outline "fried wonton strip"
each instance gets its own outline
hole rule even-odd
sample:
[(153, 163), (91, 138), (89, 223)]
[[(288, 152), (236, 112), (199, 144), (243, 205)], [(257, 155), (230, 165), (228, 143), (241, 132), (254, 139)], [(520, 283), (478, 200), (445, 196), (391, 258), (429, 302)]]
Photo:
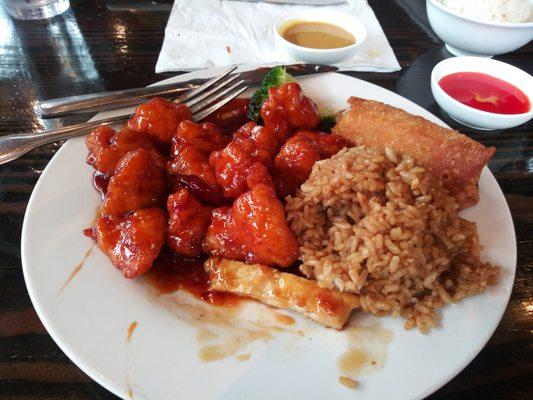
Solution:
[(389, 147), (396, 152), (409, 155), (418, 163), (443, 182), (444, 186), (455, 196), (461, 208), (465, 208), (476, 204), (479, 199), (477, 184), (482, 170), (494, 153), (495, 147), (487, 148), (481, 144), (456, 131), (444, 128), (421, 117), (410, 114), (400, 109), (375, 101), (353, 97), (349, 99), (350, 109), (346, 111), (339, 117), (332, 133), (343, 137), (355, 145), (362, 145), (381, 148)]
[(288, 273), (284, 273), (264, 265), (258, 264), (249, 265), (242, 262), (216, 257), (212, 257), (205, 262), (204, 266), (210, 277), (210, 290), (229, 292), (253, 298), (270, 306), (294, 310), (302, 313), (307, 317), (325, 326), (337, 329), (341, 329), (347, 321), (352, 310), (359, 307), (359, 300), (357, 296), (319, 287), (316, 282)]

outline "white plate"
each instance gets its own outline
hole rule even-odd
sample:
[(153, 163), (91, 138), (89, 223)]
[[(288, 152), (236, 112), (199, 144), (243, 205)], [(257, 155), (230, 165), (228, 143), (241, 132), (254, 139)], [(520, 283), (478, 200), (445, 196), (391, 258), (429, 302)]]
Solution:
[[(516, 265), (516, 245), (512, 219), (504, 197), (493, 175), (485, 167), (480, 180), (480, 203), (464, 213), (464, 217), (477, 223), (483, 250), (482, 258), (503, 267), (499, 283), (484, 294), (470, 298), (442, 309), (442, 326), (425, 335), (412, 331), (404, 331), (402, 320), (355, 315), (352, 323), (367, 325), (377, 323), (394, 334), (382, 369), (359, 377), (360, 386), (355, 392), (339, 384), (336, 379), (341, 375), (336, 362), (349, 341), (348, 334), (323, 328), (296, 316), (297, 324), (289, 329), (303, 330), (303, 334), (279, 332), (269, 341), (253, 341), (242, 352), (252, 357), (242, 363), (231, 357), (204, 364), (199, 358), (198, 323), (190, 323), (180, 306), (169, 306), (171, 298), (158, 298), (142, 280), (132, 281), (124, 279), (99, 250), (94, 249), (83, 267), (64, 290), (60, 290), (73, 269), (92, 245), (92, 241), (81, 234), (83, 229), (91, 225), (100, 201), (91, 183), (92, 168), (85, 163), (87, 151), (83, 137), (67, 141), (50, 162), (37, 183), (27, 208), (22, 234), (22, 258), (24, 275), (31, 299), (46, 329), (65, 353), (94, 380), (119, 396), (149, 399), (318, 399), (325, 398), (348, 399), (420, 399), (435, 391), (459, 373), (482, 349), (499, 323), (511, 293)], [(352, 95), (382, 101), (442, 124), (438, 119), (410, 101), (375, 85), (334, 73), (300, 79), (305, 92), (321, 106), (339, 109), (346, 107), (346, 99)], [(385, 358), (385, 347), (376, 342), (375, 329), (359, 335), (358, 343), (367, 339), (381, 353), (374, 356)], [(249, 306), (248, 315), (271, 315), (271, 311), (256, 303)], [(133, 320), (139, 323), (130, 341), (126, 341), (126, 330)], [(238, 335), (240, 330), (233, 330), (229, 335)]]

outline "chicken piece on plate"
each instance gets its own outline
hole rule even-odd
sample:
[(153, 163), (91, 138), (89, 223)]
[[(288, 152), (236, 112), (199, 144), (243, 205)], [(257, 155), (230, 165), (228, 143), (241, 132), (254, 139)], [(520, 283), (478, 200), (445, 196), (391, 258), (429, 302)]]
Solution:
[(186, 120), (190, 120), (192, 116), (191, 112), (187, 106), (183, 104), (175, 104), (161, 98), (153, 98), (147, 102), (138, 106), (133, 117), (129, 120), (128, 125), (131, 129), (147, 134), (154, 138), (167, 151), (171, 144), (171, 140), (177, 129), (180, 122)]
[(203, 204), (215, 207), (219, 207), (230, 204), (234, 201), (224, 197), (219, 186), (211, 186), (206, 183), (196, 175), (179, 175), (168, 175), (166, 176), (169, 192), (175, 192), (181, 189), (186, 189), (199, 201)]
[(170, 160), (167, 165), (167, 172), (171, 175), (177, 176), (186, 175), (193, 175), (197, 177), (207, 185), (220, 192), (220, 188), (217, 182), (214, 168), (209, 162), (209, 155), (192, 146), (181, 147), (180, 154)]
[(165, 241), (166, 219), (164, 212), (160, 207), (140, 209), (123, 217), (104, 216), (97, 219), (95, 228), (97, 244), (106, 253), (113, 263), (122, 273), (127, 278), (133, 278), (142, 274), (151, 268)]
[(198, 150), (209, 155), (213, 151), (221, 149), (230, 141), (230, 137), (221, 133), (217, 126), (209, 122), (198, 124), (188, 120), (180, 123), (175, 134), (172, 138), (172, 146), (171, 155), (178, 156), (181, 149), (192, 146)]
[(259, 147), (250, 140), (241, 140), (236, 138), (229, 143), (224, 149), (212, 152), (208, 162), (214, 167), (216, 179), (222, 190), (225, 197), (234, 199), (257, 184), (262, 183), (269, 185), (273, 185), (269, 171), (272, 167), (272, 160), (269, 154), (266, 150)]
[(335, 154), (343, 148), (348, 146), (348, 142), (342, 138), (318, 132), (300, 130), (285, 143), (278, 154), (274, 159), (274, 163), (277, 174), (276, 179), (276, 187), (280, 197), (284, 197), (295, 192), (308, 178), (315, 162), (330, 157)]
[(163, 204), (166, 185), (163, 172), (152, 158), (149, 152), (144, 149), (137, 149), (137, 150), (127, 153), (121, 160), (117, 166), (115, 173), (111, 179), (103, 203), (102, 212), (106, 215), (118, 215), (144, 208), (161, 205)]
[(237, 129), (249, 121), (247, 116), (249, 105), (249, 98), (235, 98), (202, 120), (202, 122), (213, 122), (224, 134), (229, 135), (233, 134)]
[(277, 87), (270, 88), (268, 97), (263, 104), (261, 110), (261, 117), (266, 125), (277, 132), (288, 134), (293, 129), (303, 129), (312, 130), (316, 128), (320, 121), (316, 104), (310, 99), (303, 94), (301, 88), (298, 83), (290, 82)]
[(271, 158), (274, 158), (285, 141), (286, 139), (285, 135), (281, 135), (270, 128), (266, 126), (259, 125), (254, 122), (248, 122), (237, 130), (234, 135), (235, 139), (242, 140), (250, 140), (259, 148), (266, 150)]
[[(101, 152), (111, 146), (113, 137), (117, 133), (114, 129), (107, 125), (101, 125), (91, 131), (86, 140), (86, 145), (89, 151), (86, 161), (90, 165), (101, 172), (104, 172), (98, 167), (97, 160)], [(115, 167), (109, 168), (107, 162), (102, 164), (100, 168), (108, 169), (110, 173), (114, 172)]]
[(159, 153), (153, 141), (149, 136), (125, 127), (116, 132), (106, 124), (95, 129), (88, 135), (86, 143), (89, 150), (89, 154), (86, 161), (98, 171), (109, 176), (113, 174), (120, 159), (127, 153), (142, 147), (147, 150), (155, 161), (161, 166), (165, 166), (166, 158)]
[(294, 310), (303, 314), (307, 317), (325, 326), (341, 330), (350, 316), (351, 311), (359, 307), (359, 298), (353, 294), (341, 293), (335, 290), (322, 288), (314, 281), (288, 273), (282, 272), (264, 265), (258, 264), (249, 265), (241, 262), (217, 257), (211, 257), (205, 262), (204, 267), (210, 278), (210, 290), (227, 292), (250, 297), (270, 306)]
[(167, 208), (169, 215), (167, 238), (167, 244), (173, 252), (188, 256), (198, 256), (202, 251), (202, 242), (206, 234), (211, 218), (211, 208), (202, 205), (195, 197), (191, 195), (187, 189), (181, 189), (167, 197)]
[(298, 254), (298, 245), (295, 235), (290, 229), (286, 220), (284, 206), (277, 197), (273, 188), (264, 184), (258, 184), (238, 198), (231, 207), (218, 208), (213, 211), (212, 218), (204, 243), (204, 250), (210, 254), (244, 261), (248, 263), (260, 263), (272, 266), (287, 267), (297, 260)]

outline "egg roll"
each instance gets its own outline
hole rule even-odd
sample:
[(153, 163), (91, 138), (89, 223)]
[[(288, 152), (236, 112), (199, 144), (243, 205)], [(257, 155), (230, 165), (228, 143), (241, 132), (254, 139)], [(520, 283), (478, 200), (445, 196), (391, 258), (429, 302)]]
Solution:
[(396, 153), (409, 155), (417, 163), (443, 182), (444, 187), (455, 197), (461, 209), (476, 205), (479, 199), (478, 181), (482, 170), (496, 151), (494, 147), (488, 148), (457, 131), (445, 128), (421, 117), (410, 114), (405, 111), (380, 102), (354, 97), (350, 97), (349, 102), (350, 108), (341, 113), (338, 117), (336, 126), (332, 129), (332, 134), (340, 136), (348, 140), (352, 145), (363, 145), (371, 147), (384, 148), (389, 147)]

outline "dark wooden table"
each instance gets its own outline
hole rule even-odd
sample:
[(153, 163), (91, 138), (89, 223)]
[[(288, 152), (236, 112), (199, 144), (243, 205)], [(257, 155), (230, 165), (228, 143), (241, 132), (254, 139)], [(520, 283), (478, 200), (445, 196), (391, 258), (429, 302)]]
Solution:
[[(34, 101), (62, 96), (146, 85), (172, 75), (154, 73), (155, 64), (161, 45), (172, 1), (102, 0), (98, 1), (72, 0), (72, 8), (62, 16), (46, 21), (14, 21), (0, 8), (0, 134), (30, 131), (83, 120), (80, 116), (58, 121), (44, 121), (33, 113)], [(30, 302), (21, 270), (20, 236), (24, 213), (33, 187), (49, 160), (62, 144), (58, 143), (35, 151), (10, 164), (0, 167), (0, 399), (110, 399), (115, 398), (79, 370), (60, 350), (42, 326)], [(479, 133), (465, 128), (463, 132), (489, 146), (496, 146), (497, 152), (489, 166), (503, 190), (512, 212), (518, 243), (518, 265), (513, 293), (503, 320), (487, 345), (468, 367), (449, 383), (429, 398), (434, 399), (533, 399), (533, 295), (531, 289), (533, 270), (533, 122), (504, 132)], [(439, 110), (430, 94), (429, 77), (432, 65), (448, 55), (442, 48), (442, 43), (428, 27), (422, 0), (369, 0), (402, 66), (402, 71), (390, 74), (360, 73), (350, 74), (395, 91), (428, 109), (456, 128), (460, 127)], [(496, 58), (533, 72), (533, 45), (529, 45), (519, 51)]]

